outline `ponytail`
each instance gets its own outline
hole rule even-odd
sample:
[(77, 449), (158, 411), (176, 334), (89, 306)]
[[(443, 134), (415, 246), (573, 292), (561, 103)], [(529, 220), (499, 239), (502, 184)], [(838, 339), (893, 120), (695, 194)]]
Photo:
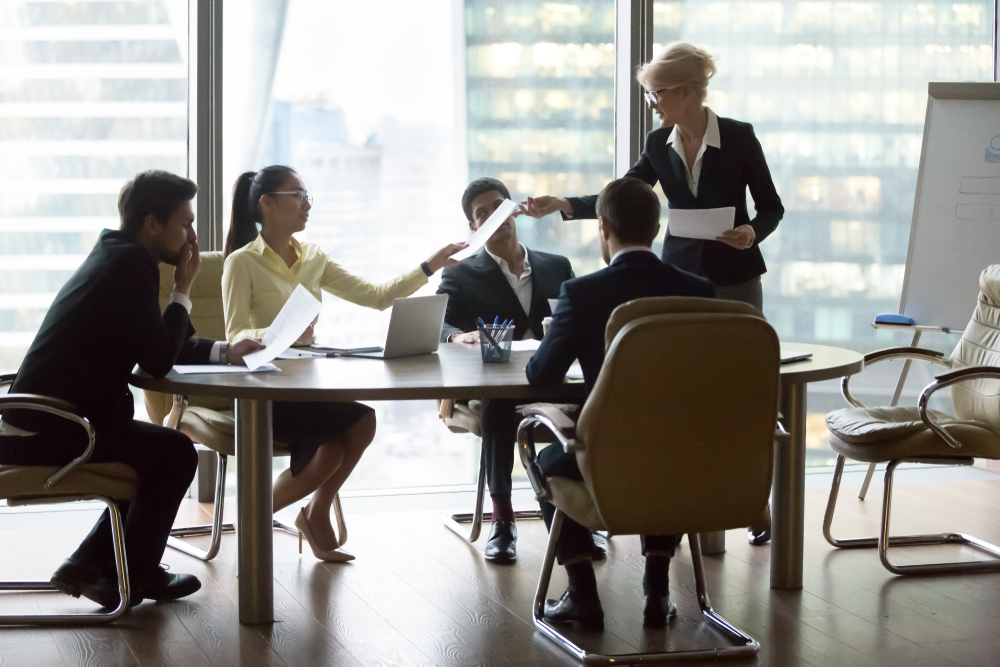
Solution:
[(255, 240), (258, 234), (257, 223), (262, 222), (259, 205), (260, 197), (279, 190), (288, 177), (295, 174), (294, 170), (286, 166), (273, 165), (256, 172), (251, 171), (241, 174), (234, 185), (230, 227), (226, 238), (225, 251), (226, 257)]

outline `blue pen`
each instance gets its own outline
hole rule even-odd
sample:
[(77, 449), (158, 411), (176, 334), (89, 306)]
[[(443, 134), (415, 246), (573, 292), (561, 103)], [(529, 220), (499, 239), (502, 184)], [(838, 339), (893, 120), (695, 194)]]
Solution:
[(507, 328), (509, 320), (503, 320), (505, 321), (501, 324), (501, 328), (503, 329)]
[(483, 326), (485, 329), (486, 325), (480, 316), (479, 318), (477, 318), (479, 324)]
[(497, 327), (499, 321), (499, 317), (497, 315), (493, 324), (493, 327)]

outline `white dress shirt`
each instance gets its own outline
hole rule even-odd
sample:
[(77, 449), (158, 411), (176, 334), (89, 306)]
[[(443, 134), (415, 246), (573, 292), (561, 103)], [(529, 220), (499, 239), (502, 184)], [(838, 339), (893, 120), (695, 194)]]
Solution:
[(721, 145), (718, 120), (717, 115), (710, 109), (706, 107), (708, 124), (693, 165), (688, 165), (683, 142), (675, 125), (667, 141), (679, 155), (684, 165), (689, 189), (693, 195), (697, 197), (698, 191), (698, 185), (701, 173), (704, 154), (709, 146), (719, 149)]
[(614, 263), (617, 258), (625, 254), (633, 252), (642, 251), (653, 253), (651, 247), (639, 245), (631, 246), (622, 247), (611, 259), (609, 265)]
[(523, 271), (519, 277), (514, 275), (510, 270), (507, 261), (486, 249), (487, 254), (497, 263), (512, 289), (514, 291), (525, 314), (528, 315), (530, 310), (532, 294), (531, 268), (529, 263), (527, 250), (523, 244), (519, 244), (524, 254), (523, 267)]

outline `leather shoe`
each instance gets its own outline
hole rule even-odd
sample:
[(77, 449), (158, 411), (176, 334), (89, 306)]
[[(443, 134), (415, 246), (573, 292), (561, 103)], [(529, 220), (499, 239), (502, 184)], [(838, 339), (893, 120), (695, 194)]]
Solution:
[(601, 561), (605, 560), (607, 556), (606, 551), (606, 547), (607, 543), (605, 539), (599, 535), (593, 533), (593, 546), (590, 553), (591, 559), (593, 561)]
[(513, 563), (516, 559), (516, 543), (517, 533), (516, 526), (513, 521), (499, 520), (492, 524), (490, 534), (485, 549), (485, 560), (495, 563)]
[[(82, 596), (106, 608), (116, 608), (120, 601), (117, 576), (108, 576), (100, 569), (85, 563), (69, 558), (58, 568), (49, 581), (56, 589), (65, 594), (77, 598)], [(129, 607), (135, 606), (143, 601), (142, 594), (133, 588), (130, 595)]]
[(172, 601), (192, 594), (201, 588), (201, 582), (195, 575), (170, 573), (160, 565), (151, 577), (147, 578), (136, 586), (137, 593), (145, 598), (157, 601)]
[(644, 610), (643, 614), (644, 618), (643, 625), (648, 628), (662, 628), (666, 626), (668, 619), (677, 617), (677, 607), (670, 599), (669, 594), (665, 596), (646, 596)]
[(749, 543), (754, 546), (760, 546), (769, 542), (771, 538), (771, 522), (770, 507), (769, 502), (763, 514), (754, 524), (747, 528), (747, 535)]
[(586, 632), (599, 632), (603, 630), (604, 624), (604, 613), (599, 598), (581, 601), (574, 601), (570, 596), (568, 589), (559, 600), (545, 600), (544, 618), (554, 624), (570, 624)]

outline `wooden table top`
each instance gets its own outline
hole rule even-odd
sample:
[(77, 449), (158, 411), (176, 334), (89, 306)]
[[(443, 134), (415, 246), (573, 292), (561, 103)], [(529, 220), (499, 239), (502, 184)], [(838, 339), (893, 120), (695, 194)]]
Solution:
[(534, 351), (515, 351), (507, 364), (483, 364), (479, 345), (441, 344), (438, 353), (390, 360), (347, 358), (275, 360), (282, 373), (182, 375), (172, 370), (164, 379), (155, 379), (138, 370), (133, 372), (129, 383), (137, 387), (165, 393), (245, 399), (264, 399), (286, 401), (324, 401), (514, 398), (519, 399), (582, 399), (587, 394), (583, 381), (568, 381), (555, 388), (540, 390), (529, 387), (524, 370)]
[(781, 365), (781, 382), (788, 384), (799, 384), (834, 379), (857, 373), (864, 368), (863, 354), (848, 349), (821, 345), (782, 342), (781, 347), (783, 351), (789, 350), (813, 353), (810, 360)]
[[(442, 344), (437, 353), (384, 361), (375, 359), (347, 358), (275, 360), (282, 373), (181, 375), (172, 370), (165, 378), (155, 379), (138, 370), (131, 375), (130, 383), (136, 387), (166, 393), (244, 399), (262, 399), (288, 401), (325, 401), (512, 398), (519, 399), (556, 399), (579, 400), (587, 394), (582, 381), (568, 381), (555, 388), (540, 390), (528, 386), (524, 370), (534, 351), (515, 351), (508, 364), (483, 364), (479, 347), (457, 344)], [(796, 384), (832, 379), (859, 372), (863, 369), (863, 355), (850, 350), (820, 345), (783, 343), (782, 348), (813, 353), (812, 359), (780, 366), (782, 382)]]

